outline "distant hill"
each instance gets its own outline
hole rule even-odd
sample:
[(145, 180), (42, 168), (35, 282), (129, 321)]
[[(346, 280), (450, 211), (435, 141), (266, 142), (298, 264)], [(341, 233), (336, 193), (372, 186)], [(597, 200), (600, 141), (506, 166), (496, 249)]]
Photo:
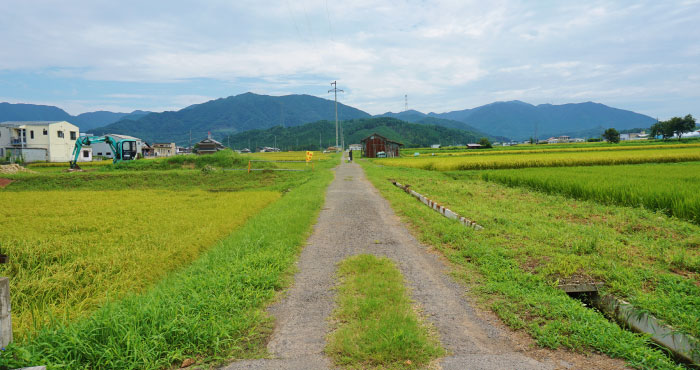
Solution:
[[(435, 125), (411, 123), (390, 117), (376, 117), (378, 118), (357, 119), (342, 122), (343, 131), (346, 145), (357, 143), (362, 139), (372, 134), (377, 133), (390, 139), (401, 142), (407, 147), (424, 147), (439, 143), (445, 145), (473, 143), (478, 141), (484, 135), (477, 133)], [(223, 139), (222, 143), (227, 144), (236, 149), (248, 148), (252, 149), (265, 146), (273, 147), (276, 141), (277, 147), (284, 150), (319, 150), (319, 143), (323, 149), (335, 145), (335, 122), (324, 120), (293, 127), (287, 127), (277, 126), (263, 130), (251, 130), (228, 136)]]
[(131, 113), (119, 113), (104, 111), (90, 112), (81, 114), (77, 116), (73, 116), (58, 107), (52, 106), (28, 104), (24, 104), (20, 103), (16, 104), (6, 103), (0, 103), (0, 122), (5, 121), (67, 121), (72, 123), (79, 127), (81, 131), (86, 131), (93, 128), (110, 124), (124, 118), (138, 118), (151, 112), (140, 111), (138, 110)]
[[(181, 110), (149, 114), (138, 119), (128, 119), (119, 121), (103, 127), (91, 130), (92, 133), (99, 134), (113, 132), (136, 136), (150, 142), (176, 142), (180, 144), (187, 144), (191, 133), (193, 142), (198, 141), (210, 132), (214, 138), (220, 140), (229, 134), (256, 129), (264, 129), (276, 126), (290, 127), (321, 120), (333, 120), (335, 116), (335, 106), (333, 101), (308, 95), (271, 96), (246, 93), (240, 95), (222, 98), (187, 107)], [(338, 102), (338, 115), (341, 120), (360, 118), (369, 118), (370, 114)]]
[(430, 112), (429, 116), (463, 122), (479, 130), (495, 135), (508, 137), (517, 140), (523, 140), (534, 136), (536, 130), (538, 138), (545, 138), (564, 134), (586, 136), (598, 136), (606, 129), (612, 127), (621, 130), (642, 127), (650, 127), (656, 120), (648, 116), (625, 110), (609, 107), (605, 105), (591, 102), (559, 105), (543, 104), (536, 106), (519, 101), (497, 102), (475, 108), (438, 114)]
[[(460, 121), (449, 119), (435, 117), (415, 110), (409, 110), (404, 112), (396, 113), (389, 112), (379, 115), (374, 116), (377, 117), (393, 117), (407, 122), (424, 124), (435, 125), (479, 133), (485, 137), (493, 136), (489, 133), (488, 135), (485, 130), (480, 130), (466, 123)], [(496, 139), (501, 140), (507, 139), (504, 137), (499, 137)]]

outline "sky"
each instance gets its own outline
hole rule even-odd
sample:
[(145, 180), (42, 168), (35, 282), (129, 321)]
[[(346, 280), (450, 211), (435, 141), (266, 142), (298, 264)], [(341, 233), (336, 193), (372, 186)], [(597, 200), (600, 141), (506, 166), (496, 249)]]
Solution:
[(129, 112), (136, 109), (155, 111), (174, 110), (213, 99), (249, 92), (270, 95), (305, 94), (332, 99), (330, 82), (337, 80), (340, 101), (373, 114), (404, 111), (406, 94), (409, 109), (437, 113), (476, 107), (496, 101), (519, 100), (533, 104), (559, 104), (592, 101), (665, 119), (690, 113), (700, 118), (700, 0), (628, 1), (521, 1), (509, 0), (477, 1), (461, 0), (429, 1), (236, 0), (164, 1), (0, 0), (0, 101), (55, 105), (72, 114), (98, 110)]

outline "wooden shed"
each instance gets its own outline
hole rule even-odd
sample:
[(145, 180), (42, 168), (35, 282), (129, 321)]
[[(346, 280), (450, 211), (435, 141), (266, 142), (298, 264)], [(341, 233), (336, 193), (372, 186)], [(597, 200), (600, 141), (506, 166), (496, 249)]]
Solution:
[(399, 157), (399, 149), (403, 144), (388, 139), (375, 133), (361, 140), (362, 150), (362, 156), (369, 158), (377, 158), (377, 153), (382, 152), (386, 153), (386, 157)]

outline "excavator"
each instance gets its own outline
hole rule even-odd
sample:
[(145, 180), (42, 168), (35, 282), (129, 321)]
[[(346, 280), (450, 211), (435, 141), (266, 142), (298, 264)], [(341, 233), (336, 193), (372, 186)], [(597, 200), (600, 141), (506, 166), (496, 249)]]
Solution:
[(73, 161), (70, 162), (70, 168), (73, 170), (81, 170), (77, 163), (82, 147), (91, 145), (93, 143), (107, 143), (111, 148), (114, 154), (113, 163), (118, 163), (124, 160), (133, 160), (137, 158), (137, 149), (136, 140), (130, 139), (115, 140), (115, 139), (109, 136), (85, 136), (77, 138), (73, 152)]

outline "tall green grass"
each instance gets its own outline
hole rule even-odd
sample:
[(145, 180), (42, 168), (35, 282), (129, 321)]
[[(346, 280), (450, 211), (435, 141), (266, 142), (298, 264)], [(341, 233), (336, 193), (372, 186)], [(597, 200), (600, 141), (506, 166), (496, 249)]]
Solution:
[(334, 360), (336, 364), (359, 368), (412, 368), (421, 367), (445, 353), (436, 338), (430, 335), (427, 326), (419, 321), (407, 293), (402, 275), (392, 261), (385, 257), (379, 258), (372, 255), (358, 255), (347, 259), (340, 264), (338, 274), (341, 283), (338, 289), (337, 308), (333, 314), (334, 320), (340, 324), (329, 337), (326, 351)]
[(221, 361), (226, 358), (260, 356), (264, 351), (265, 339), (271, 328), (271, 322), (264, 310), (265, 306), (285, 284), (286, 277), (323, 203), (325, 190), (333, 175), (326, 169), (332, 164), (326, 162), (324, 170), (318, 171), (305, 183), (291, 190), (280, 199), (249, 220), (244, 226), (213, 247), (190, 265), (169, 275), (144, 294), (129, 296), (106, 304), (89, 317), (69, 325), (50, 325), (25, 340), (11, 345), (0, 355), (0, 366), (16, 367), (34, 365), (48, 365), (53, 368), (74, 369), (152, 369), (167, 368), (187, 358), (194, 358), (200, 361)]
[(523, 186), (549, 193), (558, 193), (579, 199), (589, 199), (603, 203), (646, 208), (659, 211), (700, 224), (700, 161), (674, 164), (651, 164), (620, 166), (606, 166), (559, 168), (535, 168), (515, 170), (487, 171), (481, 175), (484, 180), (497, 182), (510, 186)]

